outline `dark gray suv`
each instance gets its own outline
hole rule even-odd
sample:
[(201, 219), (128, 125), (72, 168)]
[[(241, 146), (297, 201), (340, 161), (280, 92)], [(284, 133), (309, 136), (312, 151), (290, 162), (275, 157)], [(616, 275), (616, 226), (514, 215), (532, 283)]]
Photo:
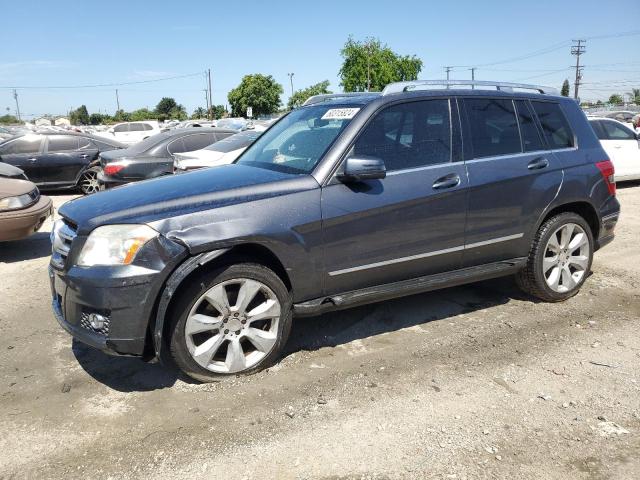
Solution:
[(69, 202), (62, 207), (52, 235), (53, 252), (49, 270), (55, 315), (62, 327), (82, 342), (112, 354), (172, 358), (187, 375), (205, 382), (221, 375), (255, 372), (276, 360), (287, 340), (293, 316), (314, 315), (327, 311), (510, 274), (526, 292), (545, 301), (562, 301), (577, 293), (589, 273), (594, 252), (612, 240), (619, 213), (612, 165), (576, 102), (539, 87), (483, 82), (450, 82), (440, 89), (427, 80), (389, 85), (382, 93), (344, 94), (314, 97), (275, 123), (232, 165), (142, 182)]

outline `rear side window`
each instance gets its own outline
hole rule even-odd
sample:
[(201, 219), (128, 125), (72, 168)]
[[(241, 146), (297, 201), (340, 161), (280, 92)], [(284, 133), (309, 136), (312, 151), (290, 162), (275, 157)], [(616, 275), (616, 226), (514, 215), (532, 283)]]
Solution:
[(464, 99), (468, 120), (474, 157), (478, 158), (518, 153), (522, 153), (517, 121), (512, 100), (500, 99)]
[(127, 132), (129, 131), (129, 125), (127, 124), (121, 124), (123, 125), (118, 125), (114, 127), (114, 132), (118, 133)]
[(39, 153), (41, 142), (41, 136), (35, 136), (27, 135), (5, 145), (0, 149), (0, 153), (5, 155), (14, 154), (32, 154)]
[(72, 151), (78, 149), (78, 138), (74, 136), (62, 135), (56, 135), (54, 136), (49, 136), (48, 144), (47, 148), (48, 152), (55, 152)]
[(524, 152), (528, 152), (540, 150), (544, 150), (545, 148), (535, 121), (534, 115), (532, 114), (526, 101), (522, 100), (515, 101), (522, 140), (523, 148)]
[(78, 145), (80, 149), (91, 148), (95, 148), (95, 147), (89, 139), (84, 137), (75, 137), (78, 138)]
[(187, 151), (186, 149), (185, 151), (185, 146), (183, 140), (183, 138), (179, 138), (169, 143), (169, 144), (167, 148), (170, 154), (181, 153)]
[(531, 103), (537, 115), (545, 137), (549, 145), (552, 149), (561, 148), (570, 148), (574, 146), (574, 135), (558, 103), (532, 101)]
[(142, 124), (143, 130), (146, 131), (151, 131), (153, 129), (151, 125), (147, 124)]
[(183, 137), (185, 152), (193, 151), (202, 149), (210, 145), (215, 142), (215, 136), (212, 132), (207, 134), (199, 134), (191, 135)]
[(606, 134), (608, 140), (636, 140), (635, 134), (629, 129), (622, 125), (616, 123), (612, 121), (601, 121), (600, 123)]
[(354, 145), (354, 155), (365, 155), (381, 158), (385, 163), (387, 171), (406, 169), (451, 162), (451, 133), (449, 99), (444, 99), (413, 102), (392, 106), (379, 113), (365, 129)]
[(606, 140), (607, 136), (604, 129), (599, 121), (591, 120), (593, 121), (589, 121), (589, 122), (593, 129), (596, 134), (597, 138), (600, 140)]
[(130, 131), (143, 131), (145, 130), (144, 125), (145, 124), (137, 123), (134, 123), (130, 124)]

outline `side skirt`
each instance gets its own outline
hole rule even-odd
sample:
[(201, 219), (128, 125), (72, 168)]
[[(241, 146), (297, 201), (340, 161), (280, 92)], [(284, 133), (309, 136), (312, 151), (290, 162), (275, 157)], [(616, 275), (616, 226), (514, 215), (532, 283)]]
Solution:
[(436, 274), (361, 289), (319, 298), (295, 304), (293, 308), (294, 315), (299, 317), (319, 315), (325, 312), (344, 309), (366, 304), (384, 301), (395, 298), (436, 290), (513, 274), (523, 268), (526, 262), (526, 256), (513, 259)]

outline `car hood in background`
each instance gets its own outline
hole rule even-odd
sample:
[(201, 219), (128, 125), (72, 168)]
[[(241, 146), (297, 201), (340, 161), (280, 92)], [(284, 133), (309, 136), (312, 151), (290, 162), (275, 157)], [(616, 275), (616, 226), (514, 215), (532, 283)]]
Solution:
[(96, 227), (106, 224), (131, 223), (148, 223), (230, 205), (301, 191), (309, 190), (320, 187), (311, 175), (295, 175), (249, 166), (233, 164), (213, 169), (200, 170), (182, 175), (163, 177), (117, 188), (73, 200), (60, 207), (59, 214), (78, 226), (78, 233), (87, 234)]
[(24, 179), (24, 172), (19, 168), (9, 164), (0, 161), (0, 177), (16, 178), (20, 178)]

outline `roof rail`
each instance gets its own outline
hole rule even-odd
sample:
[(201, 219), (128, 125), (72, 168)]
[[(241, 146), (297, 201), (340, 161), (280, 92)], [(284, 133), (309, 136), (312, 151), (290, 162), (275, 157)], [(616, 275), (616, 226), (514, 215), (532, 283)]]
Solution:
[(308, 105), (324, 102), (324, 101), (336, 98), (344, 98), (370, 95), (379, 95), (379, 92), (346, 92), (342, 93), (322, 94), (311, 96), (302, 104), (303, 106)]
[(548, 87), (535, 85), (503, 82), (468, 80), (416, 80), (414, 81), (408, 81), (392, 83), (387, 85), (382, 92), (382, 96), (394, 93), (406, 92), (421, 86), (444, 86), (448, 88), (457, 86), (486, 87), (492, 87), (498, 90), (511, 92), (515, 89), (521, 89), (534, 90), (541, 94), (558, 94), (558, 90), (552, 87)]

